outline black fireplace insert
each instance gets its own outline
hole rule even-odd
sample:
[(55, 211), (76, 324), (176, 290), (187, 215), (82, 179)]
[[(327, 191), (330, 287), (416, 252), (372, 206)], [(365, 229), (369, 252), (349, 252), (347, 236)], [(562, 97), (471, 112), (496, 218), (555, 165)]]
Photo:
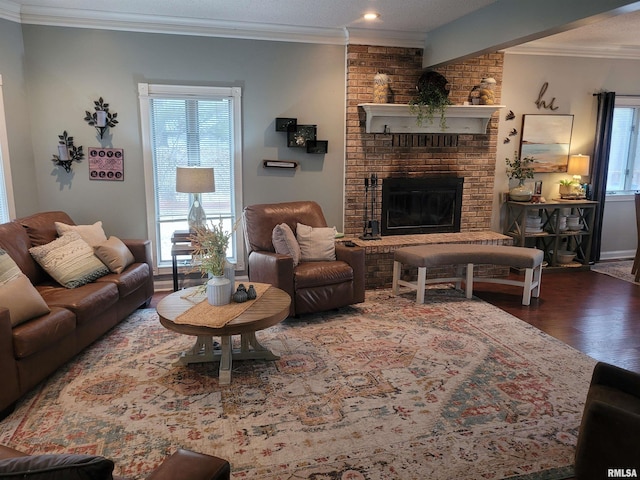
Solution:
[(422, 177), (388, 178), (383, 180), (382, 187), (382, 207), (381, 230), (382, 235), (394, 235), (459, 232), (462, 208), (463, 178), (447, 176), (441, 177)]

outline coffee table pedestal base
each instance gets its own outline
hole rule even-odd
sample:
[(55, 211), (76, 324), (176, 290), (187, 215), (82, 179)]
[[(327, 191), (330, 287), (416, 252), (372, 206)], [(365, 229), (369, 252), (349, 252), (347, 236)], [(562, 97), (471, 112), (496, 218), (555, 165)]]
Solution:
[(219, 385), (229, 385), (231, 382), (231, 370), (233, 360), (278, 360), (280, 357), (274, 354), (258, 342), (254, 332), (241, 334), (241, 344), (240, 349), (232, 349), (231, 336), (221, 336), (220, 349), (214, 348), (213, 336), (198, 336), (194, 345), (191, 349), (182, 353), (177, 363), (183, 365), (195, 363), (216, 362), (220, 362), (219, 373)]

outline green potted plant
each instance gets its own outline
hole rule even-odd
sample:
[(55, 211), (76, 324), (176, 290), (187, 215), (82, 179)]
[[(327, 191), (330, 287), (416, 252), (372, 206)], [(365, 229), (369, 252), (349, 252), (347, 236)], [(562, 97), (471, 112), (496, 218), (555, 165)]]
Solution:
[(229, 243), (231, 237), (231, 233), (224, 230), (222, 218), (217, 225), (212, 223), (208, 226), (197, 228), (190, 238), (194, 246), (194, 250), (193, 254), (196, 267), (201, 273), (203, 277), (206, 276), (211, 277), (203, 287), (206, 288), (208, 301), (213, 305), (224, 305), (230, 302), (232, 288), (231, 281), (225, 277), (226, 253)]
[(534, 173), (533, 162), (535, 161), (534, 157), (527, 157), (521, 158), (516, 150), (514, 152), (514, 156), (513, 160), (506, 158), (507, 172), (508, 179), (514, 179), (518, 180), (518, 185), (510, 190), (509, 193), (510, 199), (516, 201), (530, 201), (532, 196), (533, 192), (530, 186), (526, 185), (525, 180), (534, 178)]
[(576, 196), (580, 194), (581, 187), (577, 181), (573, 179), (564, 179), (559, 181), (559, 193), (562, 198)]
[(440, 126), (442, 130), (446, 129), (446, 119), (445, 115), (447, 106), (452, 105), (448, 96), (447, 81), (445, 77), (434, 71), (426, 71), (420, 78), (417, 87), (417, 96), (409, 102), (410, 113), (417, 115), (416, 119), (417, 125), (421, 126), (425, 121), (429, 123), (433, 121), (435, 114), (440, 114)]

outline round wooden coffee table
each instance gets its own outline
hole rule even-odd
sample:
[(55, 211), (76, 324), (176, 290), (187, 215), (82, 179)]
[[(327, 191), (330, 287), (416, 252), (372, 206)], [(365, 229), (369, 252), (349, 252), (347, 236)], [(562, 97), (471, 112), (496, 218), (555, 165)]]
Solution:
[[(161, 324), (166, 328), (181, 334), (197, 336), (195, 345), (189, 350), (181, 354), (178, 362), (183, 365), (207, 362), (220, 362), (219, 373), (219, 384), (228, 385), (231, 381), (231, 369), (233, 359), (239, 360), (252, 359), (277, 360), (279, 357), (263, 346), (256, 339), (255, 332), (277, 324), (289, 316), (291, 298), (282, 290), (271, 286), (248, 308), (238, 316), (222, 327), (209, 327), (175, 323), (175, 319), (195, 304), (184, 298), (192, 289), (181, 290), (168, 295), (157, 304), (157, 311)], [(241, 335), (241, 349), (232, 349), (231, 335)], [(214, 348), (213, 337), (221, 337), (220, 349)], [(224, 307), (209, 306), (213, 318), (216, 314), (216, 310)]]

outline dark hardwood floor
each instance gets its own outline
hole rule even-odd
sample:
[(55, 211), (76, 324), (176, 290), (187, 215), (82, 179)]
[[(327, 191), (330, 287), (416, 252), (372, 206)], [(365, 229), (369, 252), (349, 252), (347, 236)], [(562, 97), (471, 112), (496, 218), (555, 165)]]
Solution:
[(565, 272), (543, 272), (540, 298), (532, 299), (530, 307), (521, 305), (521, 290), (516, 287), (478, 283), (474, 285), (474, 295), (508, 312), (595, 359), (613, 364), (629, 370), (640, 372), (640, 285), (635, 284), (592, 271), (570, 269)]
[[(474, 295), (502, 309), (597, 360), (603, 361), (640, 373), (640, 286), (592, 271), (570, 269), (565, 272), (543, 272), (541, 295), (538, 299), (532, 298), (530, 306), (523, 306), (521, 302), (522, 288), (495, 284), (478, 283), (474, 285)], [(154, 296), (151, 306), (155, 307), (160, 299), (170, 292), (157, 292)]]

